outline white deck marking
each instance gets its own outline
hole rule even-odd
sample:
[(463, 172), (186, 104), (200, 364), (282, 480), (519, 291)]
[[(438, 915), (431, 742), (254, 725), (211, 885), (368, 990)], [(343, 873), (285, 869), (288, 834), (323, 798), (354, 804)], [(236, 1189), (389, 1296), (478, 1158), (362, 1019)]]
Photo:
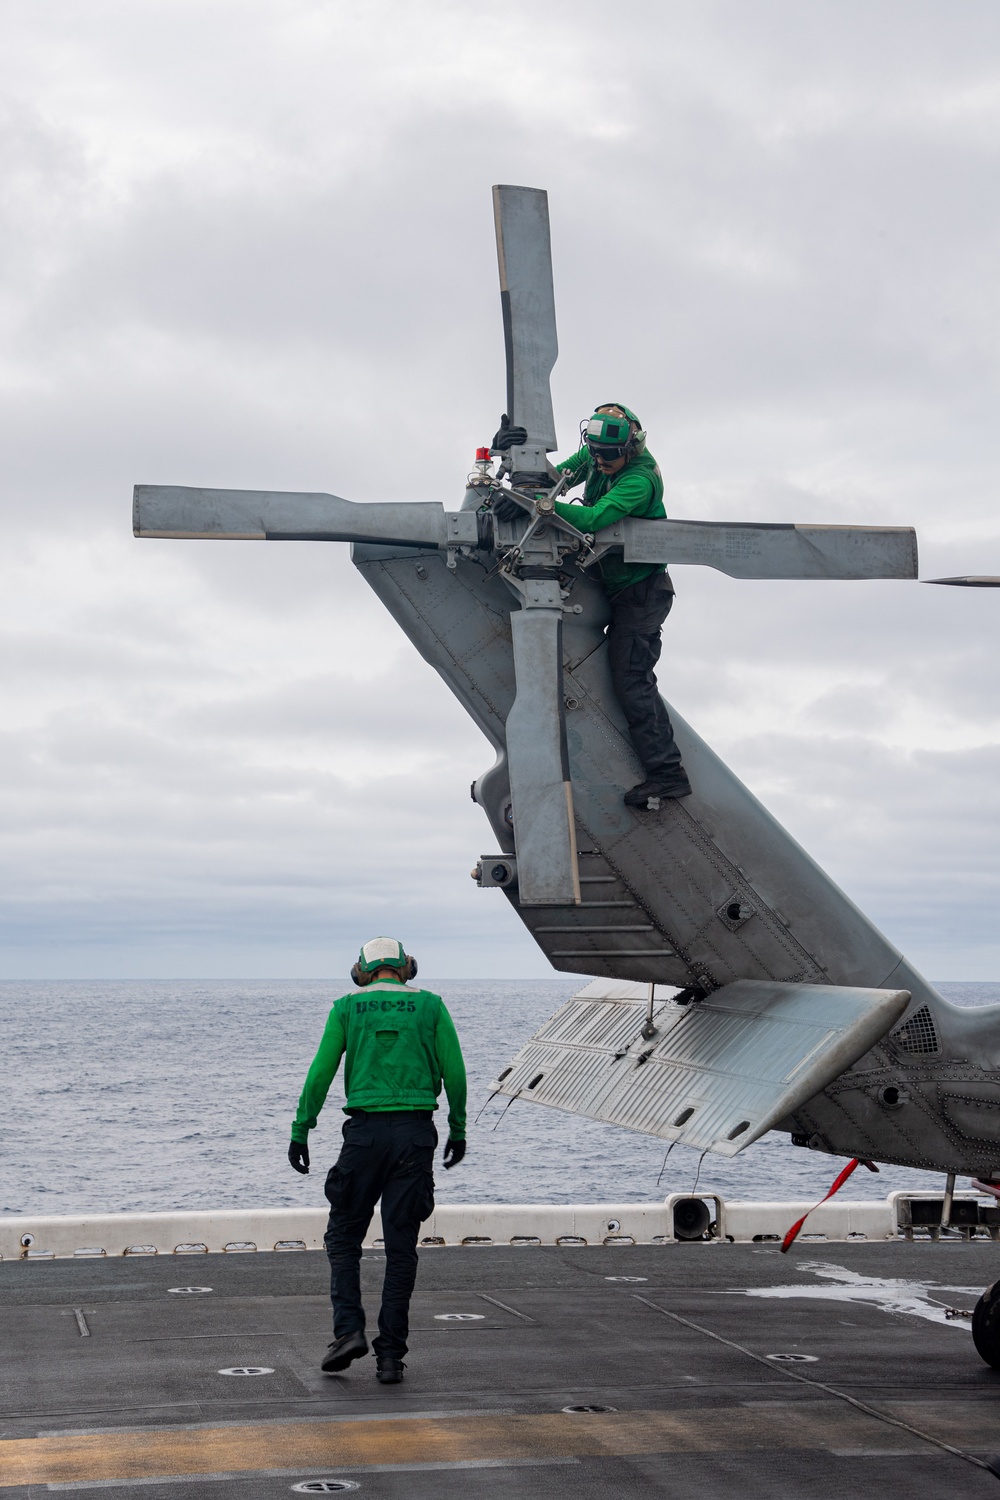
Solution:
[(899, 1278), (884, 1278), (864, 1275), (835, 1264), (823, 1262), (798, 1262), (795, 1267), (801, 1272), (810, 1273), (819, 1279), (817, 1284), (795, 1284), (772, 1287), (727, 1289), (719, 1295), (738, 1295), (766, 1299), (804, 1299), (866, 1304), (879, 1307), (885, 1312), (918, 1317), (952, 1328), (969, 1328), (966, 1320), (947, 1317), (947, 1304), (940, 1300), (940, 1293), (958, 1293), (978, 1300), (983, 1288), (922, 1282)]

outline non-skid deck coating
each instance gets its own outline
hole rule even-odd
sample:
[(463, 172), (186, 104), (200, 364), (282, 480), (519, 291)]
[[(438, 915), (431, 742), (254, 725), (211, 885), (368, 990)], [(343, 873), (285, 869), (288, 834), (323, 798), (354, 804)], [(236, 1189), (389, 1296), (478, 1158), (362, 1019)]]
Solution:
[[(422, 1253), (405, 1384), (380, 1388), (370, 1356), (333, 1379), (317, 1368), (330, 1334), (324, 1258), (313, 1253), (9, 1263), (0, 1264), (2, 1398), (0, 1500), (74, 1493), (170, 1500), (269, 1500), (325, 1479), (351, 1481), (360, 1500), (514, 1496), (520, 1499), (680, 1496), (805, 1500), (813, 1496), (1000, 1496), (1000, 1475), (947, 1451), (945, 1444), (988, 1463), (1000, 1459), (1000, 1377), (977, 1358), (966, 1319), (947, 1318), (945, 1309), (970, 1310), (983, 1287), (1000, 1276), (1000, 1248), (987, 1243), (811, 1244), (782, 1257), (772, 1245), (438, 1248)], [(363, 1267), (369, 1305), (376, 1307), (382, 1257), (368, 1253)], [(220, 1370), (257, 1367), (272, 1373), (226, 1376)], [(204, 1293), (172, 1293), (179, 1286), (211, 1287)]]

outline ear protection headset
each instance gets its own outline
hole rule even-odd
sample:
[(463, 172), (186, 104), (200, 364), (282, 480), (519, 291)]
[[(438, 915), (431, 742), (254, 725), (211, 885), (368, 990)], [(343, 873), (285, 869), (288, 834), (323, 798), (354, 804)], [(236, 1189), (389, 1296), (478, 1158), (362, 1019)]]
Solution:
[[(361, 969), (360, 964), (356, 963), (351, 967), (350, 976), (353, 982), (359, 987), (366, 987), (374, 981), (374, 973), (367, 973)], [(405, 965), (398, 971), (402, 980), (408, 982), (416, 978), (418, 970), (417, 960), (410, 955), (406, 955)], [(382, 968), (397, 967), (385, 963)]]

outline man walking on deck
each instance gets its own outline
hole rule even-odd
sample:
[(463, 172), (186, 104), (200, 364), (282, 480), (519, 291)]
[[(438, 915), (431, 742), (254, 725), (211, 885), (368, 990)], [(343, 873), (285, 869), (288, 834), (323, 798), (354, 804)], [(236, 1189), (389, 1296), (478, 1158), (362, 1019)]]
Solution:
[(287, 1156), (296, 1172), (309, 1172), (308, 1131), (314, 1127), (341, 1059), (345, 1057), (344, 1145), (325, 1182), (331, 1212), (324, 1241), (330, 1263), (335, 1336), (321, 1367), (325, 1373), (337, 1373), (368, 1352), (360, 1284), (362, 1243), (379, 1198), (386, 1259), (377, 1337), (373, 1341), (377, 1378), (382, 1384), (402, 1381), (407, 1348), (409, 1303), (416, 1277), (418, 1230), (434, 1209), (433, 1158), (438, 1138), (432, 1118), (443, 1081), (449, 1104), (449, 1132), (443, 1159), (448, 1170), (465, 1157), (466, 1074), (458, 1037), (442, 998), (407, 982), (416, 978), (417, 964), (394, 938), (378, 937), (364, 945), (350, 975), (363, 994), (349, 993), (335, 1002), (299, 1100)]

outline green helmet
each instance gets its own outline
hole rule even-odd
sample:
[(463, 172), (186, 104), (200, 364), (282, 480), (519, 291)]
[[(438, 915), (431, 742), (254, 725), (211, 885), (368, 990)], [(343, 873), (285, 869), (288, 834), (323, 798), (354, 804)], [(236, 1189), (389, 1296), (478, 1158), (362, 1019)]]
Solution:
[(594, 456), (612, 459), (640, 451), (645, 435), (635, 414), (619, 403), (602, 403), (606, 406), (615, 405), (618, 411), (595, 410), (593, 414), (581, 427), (581, 435), (584, 444)]
[(416, 961), (406, 954), (402, 944), (397, 939), (381, 936), (372, 939), (362, 946), (357, 963), (352, 967), (351, 976), (356, 984), (363, 986), (371, 982), (372, 976), (382, 968), (390, 968), (398, 970), (404, 979), (414, 978), (417, 970)]

